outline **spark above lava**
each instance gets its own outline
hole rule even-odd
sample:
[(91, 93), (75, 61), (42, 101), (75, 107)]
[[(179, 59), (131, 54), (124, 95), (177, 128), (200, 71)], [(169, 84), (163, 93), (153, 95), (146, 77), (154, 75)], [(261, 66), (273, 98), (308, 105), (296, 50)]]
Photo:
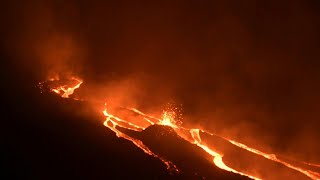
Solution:
[[(169, 169), (179, 173), (179, 168), (175, 164), (151, 151), (142, 141), (131, 136), (117, 129), (117, 127), (133, 131), (140, 132), (152, 125), (156, 124), (171, 127), (176, 133), (180, 137), (186, 141), (197, 146), (202, 149), (213, 158), (212, 161), (214, 165), (221, 169), (254, 179), (262, 179), (265, 177), (260, 177), (256, 174), (250, 174), (246, 172), (242, 172), (226, 165), (223, 160), (223, 154), (217, 152), (213, 149), (208, 147), (202, 140), (200, 132), (208, 134), (212, 136), (214, 135), (219, 137), (240, 148), (264, 158), (283, 165), (295, 171), (299, 172), (312, 179), (320, 179), (320, 173), (311, 170), (296, 166), (278, 158), (276, 155), (266, 153), (230, 139), (219, 136), (210, 132), (195, 128), (187, 128), (182, 126), (182, 122), (177, 117), (180, 113), (175, 109), (166, 109), (162, 114), (162, 118), (147, 114), (135, 108), (129, 107), (122, 108), (141, 116), (144, 123), (137, 123), (129, 119), (123, 119), (112, 113), (107, 110), (107, 104), (105, 103), (105, 107), (102, 112), (106, 119), (103, 124), (118, 136), (132, 142), (136, 146), (142, 150), (147, 154), (159, 159), (166, 165), (168, 170)], [(72, 77), (71, 80), (77, 82), (73, 85), (63, 85), (50, 87), (50, 91), (59, 95), (63, 98), (69, 98), (80, 86), (83, 82), (80, 78)], [(304, 164), (311, 166), (319, 167), (320, 165), (314, 163), (300, 162)], [(59, 79), (50, 79), (47, 81), (59, 81)], [(38, 84), (42, 86), (43, 82)]]

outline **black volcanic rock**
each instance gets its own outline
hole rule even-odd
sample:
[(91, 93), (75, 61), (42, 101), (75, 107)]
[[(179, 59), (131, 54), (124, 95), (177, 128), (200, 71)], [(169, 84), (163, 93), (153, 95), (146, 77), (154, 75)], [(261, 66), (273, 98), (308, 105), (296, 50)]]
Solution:
[[(41, 94), (39, 88), (36, 86), (38, 81), (27, 80), (23, 77), (18, 76), (13, 80), (8, 78), (1, 82), (7, 85), (4, 90), (1, 104), (6, 106), (1, 109), (2, 113), (3, 131), (1, 131), (3, 140), (2, 149), (2, 156), (4, 168), (1, 179), (197, 179), (201, 178), (201, 176), (186, 176), (191, 173), (184, 171), (179, 174), (171, 174), (160, 160), (146, 154), (129, 141), (117, 137), (114, 132), (103, 126), (104, 117), (90, 109), (90, 105), (85, 102), (74, 101), (70, 99), (64, 99), (54, 94), (48, 93)], [(157, 133), (158, 136), (162, 133)]]
[[(120, 128), (118, 129), (143, 141), (143, 143), (149, 147), (155, 153), (171, 161), (179, 167), (184, 175), (190, 177), (197, 175), (210, 179), (219, 179), (246, 178), (246, 177), (237, 175), (220, 169), (213, 165), (213, 158), (210, 156), (197, 146), (188, 142), (177, 135), (173, 128), (168, 126), (152, 125), (141, 132), (137, 132)], [(309, 179), (306, 175), (285, 166), (283, 164), (272, 161), (238, 147), (232, 144), (223, 138), (205, 133), (200, 133), (203, 141), (207, 146), (224, 155), (223, 157), (224, 163), (228, 166), (245, 173), (255, 175), (269, 179), (284, 179), (287, 177), (297, 180), (304, 179)]]
[(247, 179), (249, 178), (232, 173), (222, 170), (217, 167), (213, 164), (213, 158), (206, 153), (199, 147), (186, 141), (177, 135), (175, 131), (171, 127), (167, 126), (156, 125), (152, 125), (140, 133), (134, 132), (129, 130), (125, 130), (125, 133), (129, 134), (138, 138), (154, 152), (158, 155), (167, 159), (174, 163), (179, 169), (183, 176), (190, 178), (203, 177), (207, 179)]
[(179, 178), (181, 175), (171, 175), (166, 169), (165, 165), (157, 159), (144, 153), (129, 141), (119, 138), (111, 131), (102, 124), (104, 118), (91, 111), (89, 105), (84, 102), (74, 101), (70, 99), (64, 99), (53, 94), (40, 94), (38, 88), (25, 86), (24, 91), (9, 94), (13, 98), (6, 103), (6, 112), (3, 119), (4, 123), (4, 131), (2, 131), (4, 139), (2, 158), (5, 167), (2, 176), (7, 177), (1, 179), (130, 179), (164, 179)]

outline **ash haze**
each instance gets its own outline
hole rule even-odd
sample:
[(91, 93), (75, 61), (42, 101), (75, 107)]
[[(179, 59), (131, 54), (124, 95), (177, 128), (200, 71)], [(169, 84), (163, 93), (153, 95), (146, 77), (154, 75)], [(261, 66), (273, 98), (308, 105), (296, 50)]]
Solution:
[(55, 74), (75, 74), (84, 80), (83, 89), (78, 91), (89, 96), (94, 93), (100, 97), (113, 97), (120, 104), (128, 104), (150, 110), (159, 109), (169, 100), (183, 105), (184, 123), (196, 125), (225, 136), (268, 151), (312, 162), (320, 162), (319, 129), (320, 75), (319, 50), (320, 34), (320, 5), (318, 1), (300, 1), (296, 0), (288, 2), (268, 1), (248, 1), (244, 2), (226, 1), (203, 1), (199, 2), (173, 1), (149, 2), (140, 3), (133, 1), (102, 2), (94, 1), (38, 1), (29, 2), (9, 2), (4, 4), (2, 23), (3, 47), (4, 54), (14, 60), (6, 63), (18, 77), (29, 78), (28, 82), (37, 82)]

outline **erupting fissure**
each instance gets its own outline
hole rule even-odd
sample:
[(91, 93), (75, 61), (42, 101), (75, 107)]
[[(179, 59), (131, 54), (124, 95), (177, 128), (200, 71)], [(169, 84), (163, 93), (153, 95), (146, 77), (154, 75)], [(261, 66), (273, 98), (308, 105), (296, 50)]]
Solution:
[[(106, 121), (105, 119), (104, 125), (114, 132), (115, 132), (118, 137), (121, 137), (128, 140), (132, 142), (138, 147), (144, 151), (145, 153), (160, 159), (167, 167), (167, 169), (173, 170), (178, 172), (178, 170), (176, 166), (171, 162), (161, 157), (160, 157), (154, 153), (146, 146), (141, 142), (143, 141), (138, 140), (127, 135), (116, 129), (117, 126), (121, 126), (115, 121), (124, 121), (108, 113), (106, 107), (104, 111), (103, 109), (103, 113), (106, 117)], [(130, 126), (136, 127), (134, 128), (125, 127), (128, 129), (136, 131), (138, 130), (145, 129), (140, 127), (139, 127), (129, 122), (126, 123)]]
[[(132, 137), (117, 129), (117, 127), (128, 129), (134, 131), (140, 132), (144, 130), (151, 125), (158, 124), (172, 127), (179, 136), (185, 140), (201, 148), (202, 149), (213, 158), (213, 164), (219, 168), (230, 172), (239, 174), (254, 179), (261, 179), (264, 177), (255, 177), (258, 175), (251, 175), (245, 172), (241, 172), (230, 167), (226, 165), (223, 161), (223, 154), (217, 152), (210, 148), (202, 141), (200, 132), (206, 133), (210, 135), (214, 135), (211, 133), (200, 129), (192, 128), (186, 128), (181, 125), (181, 121), (176, 118), (177, 115), (175, 110), (167, 110), (163, 112), (162, 118), (158, 118), (152, 115), (146, 114), (137, 109), (128, 107), (124, 109), (137, 114), (140, 115), (142, 120), (146, 122), (137, 124), (129, 119), (123, 119), (107, 111), (107, 104), (105, 104), (105, 108), (102, 112), (106, 118), (104, 122), (104, 126), (105, 126), (114, 132), (119, 137), (123, 138), (132, 142), (136, 146), (148, 154), (159, 159), (166, 165), (168, 169), (174, 170), (175, 172), (179, 172), (178, 167), (168, 160), (158, 155), (153, 152), (140, 140)], [(279, 159), (276, 155), (272, 154), (265, 153), (256, 149), (250, 147), (241, 143), (219, 136), (234, 145), (240, 148), (250, 152), (258, 155), (269, 160), (279, 163), (291, 169), (302, 173), (312, 179), (320, 179), (320, 174), (311, 170), (298, 167), (289, 163)], [(56, 87), (52, 87), (51, 91), (59, 95), (64, 98), (69, 98), (74, 92), (84, 82), (78, 78), (73, 77), (70, 79), (77, 82), (74, 86), (70, 86), (64, 85)], [(319, 167), (320, 165), (312, 163), (301, 162), (308, 165)], [(188, 132), (191, 138), (192, 139), (185, 137), (185, 132)], [(54, 81), (58, 79), (52, 79), (48, 81)]]

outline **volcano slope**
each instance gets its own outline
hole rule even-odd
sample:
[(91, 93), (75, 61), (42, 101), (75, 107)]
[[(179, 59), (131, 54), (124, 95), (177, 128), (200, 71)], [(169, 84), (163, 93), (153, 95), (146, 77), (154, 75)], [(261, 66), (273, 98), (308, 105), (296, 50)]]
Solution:
[[(141, 140), (146, 145), (154, 152), (167, 159), (169, 159), (181, 169), (182, 173), (188, 175), (199, 174), (209, 179), (214, 179), (216, 178), (221, 179), (225, 178), (232, 179), (246, 179), (247, 177), (238, 175), (236, 174), (230, 175), (228, 171), (222, 170), (213, 165), (211, 157), (200, 148), (181, 138), (176, 133), (170, 126), (153, 125), (141, 132), (131, 131), (127, 129), (118, 128), (118, 129), (131, 136)], [(212, 148), (224, 154), (223, 159), (226, 165), (233, 168), (238, 171), (256, 175), (258, 177), (265, 179), (283, 179), (287, 177), (291, 179), (309, 179), (304, 175), (296, 171), (292, 170), (281, 164), (264, 158), (255, 154), (240, 148), (217, 136), (204, 133), (201, 133), (202, 140), (206, 143), (208, 147)]]
[(225, 171), (213, 165), (212, 158), (200, 148), (179, 137), (176, 133), (172, 128), (168, 126), (156, 125), (152, 125), (143, 131), (139, 132), (131, 131), (126, 129), (120, 128), (119, 129), (132, 137), (139, 139), (146, 145), (154, 152), (162, 157), (168, 159), (174, 163), (179, 169), (181, 174), (187, 177), (191, 177), (195, 175), (202, 177), (206, 179), (249, 179), (247, 177)]
[[(12, 94), (10, 101), (4, 101), (6, 104), (4, 116), (4, 151), (3, 156), (5, 168), (3, 176), (13, 179), (64, 179), (68, 178), (75, 179), (124, 179), (122, 178), (165, 179), (242, 179), (244, 177), (215, 168), (210, 160), (202, 157), (203, 152), (199, 149), (195, 149), (192, 144), (187, 144), (174, 137), (167, 139), (163, 139), (162, 144), (151, 144), (152, 138), (159, 135), (158, 130), (165, 134), (171, 129), (164, 127), (151, 127), (142, 133), (145, 138), (150, 140), (146, 141), (147, 145), (161, 147), (156, 152), (160, 154), (168, 154), (168, 159), (172, 158), (181, 172), (175, 173), (167, 170), (165, 165), (158, 159), (148, 155), (128, 141), (117, 137), (114, 133), (102, 125), (103, 117), (91, 111), (90, 107), (86, 102), (76, 101), (69, 99), (63, 99), (53, 94), (39, 94), (38, 89), (32, 86), (23, 86), (17, 85), (17, 89), (24, 89), (24, 91), (15, 92), (8, 92), (8, 96)], [(157, 137), (154, 142), (158, 142)], [(177, 146), (172, 143), (178, 143)], [(174, 149), (179, 151), (170, 151)], [(192, 166), (196, 164), (198, 167)]]
[[(2, 81), (6, 85), (2, 103), (4, 107), (2, 111), (4, 145), (3, 162), (5, 166), (5, 171), (2, 175), (20, 179), (24, 178), (39, 179), (75, 178), (88, 179), (123, 178), (174, 179), (180, 178), (187, 179), (243, 179), (244, 177), (230, 172), (221, 170), (214, 166), (211, 157), (193, 144), (185, 141), (176, 135), (172, 128), (165, 126), (151, 126), (140, 132), (132, 132), (126, 129), (120, 130), (140, 140), (156, 154), (173, 162), (179, 169), (179, 174), (167, 170), (165, 165), (158, 159), (148, 155), (128, 141), (118, 137), (111, 131), (103, 125), (105, 118), (102, 114), (93, 110), (91, 104), (85, 101), (76, 101), (72, 99), (66, 99), (51, 93), (40, 94), (38, 88), (33, 86), (38, 81), (26, 81), (21, 77), (17, 77), (14, 82), (10, 79)], [(278, 163), (271, 161), (239, 148), (219, 137), (200, 132), (202, 140), (209, 146), (222, 154), (225, 164), (239, 171), (267, 179), (281, 179), (289, 177), (293, 179), (305, 179), (305, 176)]]

